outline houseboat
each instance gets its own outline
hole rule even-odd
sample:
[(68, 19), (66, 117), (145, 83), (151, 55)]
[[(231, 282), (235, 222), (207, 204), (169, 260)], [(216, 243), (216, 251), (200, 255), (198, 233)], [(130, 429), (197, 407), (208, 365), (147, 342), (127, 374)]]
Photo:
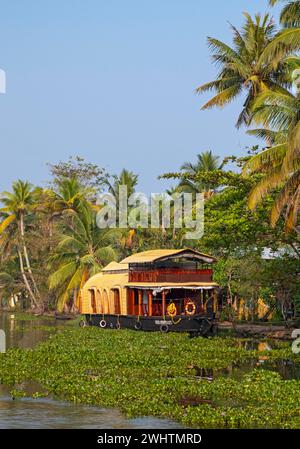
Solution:
[(81, 324), (99, 326), (103, 328), (121, 329), (125, 328), (134, 329), (138, 331), (189, 332), (193, 335), (210, 335), (214, 333), (216, 328), (216, 317), (219, 287), (213, 280), (212, 264), (216, 261), (213, 257), (191, 249), (179, 250), (152, 250), (131, 255), (120, 262), (112, 262), (99, 273), (90, 278), (86, 283), (81, 293), (79, 308), (81, 313), (86, 317)]

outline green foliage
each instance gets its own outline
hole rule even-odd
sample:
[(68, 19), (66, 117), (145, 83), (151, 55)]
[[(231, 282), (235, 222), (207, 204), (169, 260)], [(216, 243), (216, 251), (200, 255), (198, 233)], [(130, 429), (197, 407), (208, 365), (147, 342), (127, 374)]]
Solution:
[(72, 179), (76, 178), (82, 187), (92, 188), (97, 191), (102, 190), (104, 185), (107, 180), (109, 175), (104, 169), (99, 167), (95, 164), (87, 162), (83, 158), (79, 156), (71, 157), (67, 162), (60, 162), (57, 164), (48, 164), (53, 181), (51, 185), (60, 185), (61, 182), (66, 179)]
[(274, 145), (253, 157), (247, 162), (243, 169), (245, 176), (252, 175), (258, 172), (263, 173), (263, 177), (257, 185), (254, 185), (249, 197), (249, 207), (253, 209), (271, 192), (278, 188), (270, 214), (271, 224), (274, 227), (282, 215), (285, 211), (285, 216), (286, 230), (290, 232), (297, 231), (297, 226), (299, 211), (300, 184), (299, 141), (299, 137), (298, 133), (300, 124), (299, 118), (300, 102), (299, 96), (295, 96), (287, 91), (278, 92), (272, 91), (266, 91), (258, 96), (252, 106), (254, 120), (266, 127), (270, 126), (275, 129), (278, 135), (283, 136), (279, 142), (276, 138)]
[(50, 290), (55, 290), (59, 295), (57, 304), (60, 312), (69, 298), (71, 294), (75, 290), (79, 291), (89, 277), (99, 272), (108, 263), (116, 259), (117, 255), (112, 245), (120, 233), (114, 229), (98, 229), (96, 221), (96, 215), (92, 208), (87, 207), (81, 210), (80, 215), (73, 211), (64, 217), (64, 221), (60, 225), (61, 234), (59, 236), (57, 245), (49, 260), (49, 267), (51, 274), (49, 278), (49, 284)]
[(276, 34), (276, 27), (274, 21), (268, 15), (262, 16), (258, 14), (252, 19), (248, 13), (244, 13), (245, 19), (245, 23), (241, 30), (237, 30), (234, 26), (231, 26), (233, 37), (233, 43), (232, 47), (214, 38), (208, 37), (208, 44), (212, 54), (212, 61), (220, 69), (216, 80), (205, 84), (197, 88), (197, 93), (215, 91), (216, 95), (205, 104), (201, 109), (208, 109), (217, 106), (221, 107), (232, 102), (241, 94), (245, 93), (246, 97), (240, 114), (237, 123), (238, 128), (243, 124), (249, 126), (252, 117), (251, 108), (251, 104), (258, 94), (268, 89), (280, 91), (283, 86), (288, 84), (288, 78), (290, 74), (290, 69), (289, 62), (282, 58), (277, 65), (276, 70), (274, 70), (274, 61), (265, 54), (266, 49), (272, 42)]
[(300, 315), (300, 293), (298, 292), (297, 292), (294, 294), (293, 301), (295, 309), (296, 316), (299, 317)]
[[(39, 188), (20, 180), (14, 183), (11, 192), (4, 192), (1, 197), (3, 207), (0, 212), (0, 288), (6, 303), (12, 294), (18, 294), (24, 305), (30, 299), (31, 307), (40, 311), (64, 306), (73, 297), (73, 303), (84, 282), (110, 260), (148, 249), (194, 247), (223, 259), (216, 266), (215, 278), (222, 287), (228, 287), (228, 281), (234, 293), (253, 302), (259, 293), (267, 298), (270, 292), (274, 294), (281, 314), (292, 305), (299, 283), (295, 275), (298, 271), (297, 261), (300, 257), (298, 219), (300, 201), (299, 128), (299, 95), (291, 93), (293, 71), (300, 67), (299, 51), (299, 1), (285, 1), (280, 19), (284, 29), (279, 31), (270, 15), (258, 15), (251, 17), (247, 12), (241, 31), (231, 25), (232, 42), (230, 46), (212, 37), (208, 39), (214, 65), (219, 66), (216, 79), (199, 87), (197, 93), (214, 91), (216, 95), (204, 105), (204, 109), (227, 104), (245, 93), (246, 98), (236, 125), (257, 123), (262, 127), (247, 131), (266, 142), (267, 147), (262, 150), (256, 145), (242, 157), (227, 155), (222, 162), (209, 150), (196, 155), (196, 162), (184, 161), (178, 173), (165, 173), (161, 178), (178, 180), (177, 185), (167, 193), (204, 192), (205, 204), (205, 234), (201, 240), (185, 241), (186, 229), (143, 229), (122, 229), (119, 234), (99, 231), (95, 223), (95, 216), (100, 207), (96, 205), (96, 193), (106, 188), (118, 199), (120, 185), (127, 186), (129, 195), (135, 192), (138, 181), (138, 175), (124, 168), (119, 175), (109, 175), (104, 169), (75, 155), (67, 161), (49, 165), (52, 178), (48, 189)], [(274, 251), (290, 249), (289, 257), (279, 257), (277, 261), (264, 262), (260, 259), (266, 247)], [(235, 163), (235, 168), (225, 169), (227, 163)], [(270, 0), (272, 6), (277, 0)]]
[[(121, 332), (91, 328), (69, 329), (52, 336), (33, 350), (12, 349), (0, 356), (0, 382), (11, 385), (14, 398), (24, 395), (18, 385), (27, 380), (36, 381), (43, 386), (48, 393), (73, 402), (108, 407), (119, 407), (128, 417), (145, 416), (155, 416), (171, 418), (188, 426), (206, 428), (239, 428), (269, 427), (292, 428), (297, 427), (299, 420), (300, 389), (298, 380), (282, 380), (277, 373), (261, 370), (255, 370), (239, 379), (218, 377), (212, 382), (197, 377), (197, 367), (221, 370), (235, 364), (239, 364), (265, 354), (244, 349), (232, 338), (196, 339), (190, 340), (187, 336), (175, 334), (162, 335), (157, 333), (139, 333), (123, 330)], [(273, 360), (284, 357), (299, 360), (292, 353), (289, 344), (266, 353)], [(197, 400), (199, 405), (189, 405), (190, 399)]]
[[(280, 20), (281, 24), (285, 27), (299, 27), (300, 25), (300, 1), (298, 0), (293, 1), (289, 0), (282, 0), (286, 3), (281, 12), (280, 16)], [(278, 0), (269, 0), (269, 2), (273, 7), (277, 2), (278, 4)]]
[(203, 192), (210, 193), (215, 189), (216, 185), (214, 182), (206, 182), (198, 178), (199, 175), (208, 174), (214, 172), (220, 168), (219, 157), (214, 155), (211, 151), (207, 151), (197, 155), (197, 161), (195, 164), (188, 162), (186, 162), (181, 166), (181, 170), (187, 175), (182, 178), (177, 187), (176, 192), (180, 193), (185, 192), (194, 193), (199, 193)]
[(128, 197), (132, 195), (135, 191), (136, 186), (138, 182), (138, 175), (137, 175), (130, 171), (125, 169), (123, 169), (119, 175), (113, 175), (111, 180), (108, 179), (106, 182), (106, 186), (108, 187), (109, 191), (115, 198), (118, 202), (119, 194), (119, 187), (122, 186), (126, 186), (127, 190), (127, 193)]

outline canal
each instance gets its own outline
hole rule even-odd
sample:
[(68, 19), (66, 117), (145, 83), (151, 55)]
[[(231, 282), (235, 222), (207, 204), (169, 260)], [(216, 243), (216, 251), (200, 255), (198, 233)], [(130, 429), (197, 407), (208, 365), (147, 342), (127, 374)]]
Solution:
[[(85, 429), (141, 429), (145, 428), (152, 429), (158, 428), (169, 429), (182, 427), (176, 423), (169, 420), (147, 417), (128, 420), (117, 409), (106, 409), (75, 404), (58, 400), (52, 397), (42, 398), (22, 398), (14, 399), (9, 388), (0, 384), (0, 429), (18, 429), (41, 428), (60, 429), (64, 428)], [(37, 318), (24, 315), (24, 319), (20, 319), (14, 313), (0, 313), (0, 328), (5, 331), (7, 348), (31, 348), (50, 337), (53, 333), (57, 332), (67, 325), (67, 322), (57, 321), (52, 318)], [(29, 391), (37, 391), (42, 390), (40, 386), (29, 382), (28, 384), (21, 386)]]

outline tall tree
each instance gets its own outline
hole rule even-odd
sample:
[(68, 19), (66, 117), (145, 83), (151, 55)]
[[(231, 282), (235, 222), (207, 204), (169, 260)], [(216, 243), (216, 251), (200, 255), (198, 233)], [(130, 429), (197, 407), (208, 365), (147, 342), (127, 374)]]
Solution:
[[(116, 201), (117, 209), (119, 208), (119, 190), (121, 186), (122, 186), (127, 188), (127, 194), (128, 198), (135, 193), (136, 187), (138, 183), (138, 175), (126, 169), (122, 169), (119, 175), (113, 175), (111, 180), (107, 180), (106, 184), (110, 193), (112, 194)], [(122, 230), (122, 235), (120, 239), (120, 243), (123, 250), (130, 249), (133, 247), (133, 242), (136, 236), (136, 229), (127, 228)], [(128, 206), (128, 213), (133, 208)]]
[(33, 306), (37, 307), (41, 303), (41, 299), (38, 287), (33, 274), (26, 242), (26, 226), (25, 221), (28, 216), (32, 214), (33, 208), (36, 203), (35, 193), (31, 184), (21, 180), (19, 180), (13, 183), (12, 192), (3, 192), (0, 197), (0, 200), (4, 206), (0, 210), (3, 220), (0, 227), (0, 234), (6, 234), (2, 243), (7, 242), (8, 236), (13, 237), (13, 242), (15, 242), (15, 246), (19, 260), (20, 269), (23, 279), (32, 301)]
[(269, 0), (269, 4), (273, 6), (278, 3), (280, 2), (285, 4), (281, 12), (280, 17), (280, 22), (283, 26), (287, 28), (294, 27), (299, 27), (300, 25), (300, 1), (298, 0), (294, 1), (288, 0)]
[[(283, 60), (289, 55), (299, 51), (300, 45), (300, 1), (284, 0), (269, 0), (269, 4), (274, 5), (280, 1), (285, 3), (280, 15), (280, 21), (284, 28), (278, 32), (276, 36), (271, 40), (262, 53), (259, 59), (259, 63), (267, 61), (270, 64), (272, 64), (275, 70), (279, 67)], [(297, 66), (293, 68), (299, 68), (299, 62), (297, 62)], [(294, 70), (290, 67), (290, 74)], [(290, 58), (295, 61), (295, 58)]]
[(214, 155), (211, 151), (205, 151), (197, 155), (197, 159), (196, 163), (186, 162), (179, 168), (185, 175), (184, 179), (181, 180), (177, 188), (177, 192), (201, 193), (205, 193), (207, 197), (211, 196), (214, 189), (214, 185), (208, 182), (204, 182), (201, 180), (191, 180), (201, 173), (207, 173), (212, 172), (221, 168), (222, 164), (219, 163), (219, 156)]
[(76, 178), (83, 187), (87, 187), (95, 189), (95, 191), (100, 191), (102, 190), (106, 180), (108, 179), (108, 174), (105, 169), (102, 168), (95, 164), (85, 161), (85, 159), (79, 156), (70, 156), (67, 162), (60, 162), (56, 164), (48, 164), (52, 178), (51, 186), (59, 184), (63, 180), (68, 179), (72, 179)]
[(113, 175), (111, 181), (107, 180), (106, 183), (110, 192), (117, 200), (119, 196), (119, 187), (121, 186), (125, 186), (127, 187), (127, 191), (128, 197), (134, 193), (138, 182), (138, 175), (126, 169), (123, 169), (119, 175)]
[(290, 82), (289, 75), (294, 61), (286, 60), (280, 60), (275, 70), (273, 62), (269, 57), (263, 57), (265, 49), (273, 40), (276, 34), (276, 28), (273, 20), (267, 15), (261, 17), (258, 13), (253, 20), (248, 13), (245, 13), (245, 23), (241, 31), (231, 25), (233, 36), (233, 45), (232, 47), (216, 39), (209, 37), (208, 40), (209, 47), (212, 52), (212, 59), (215, 64), (221, 68), (216, 80), (212, 81), (201, 86), (196, 89), (197, 94), (209, 91), (215, 91), (216, 95), (205, 104), (201, 109), (208, 109), (217, 106), (222, 107), (236, 99), (240, 94), (245, 93), (246, 97), (243, 107), (237, 121), (237, 127), (244, 125), (249, 126), (251, 119), (251, 104), (258, 94), (269, 89), (274, 90), (281, 90), (282, 85), (286, 85)]
[(97, 273), (109, 262), (116, 259), (116, 252), (112, 245), (118, 235), (118, 231), (114, 229), (98, 229), (96, 222), (96, 215), (93, 210), (86, 208), (79, 214), (73, 211), (70, 211), (61, 225), (61, 233), (58, 244), (49, 260), (49, 266), (52, 272), (49, 278), (49, 286), (51, 290), (55, 290), (58, 295), (57, 308), (61, 311), (68, 300), (71, 294), (81, 289), (90, 276)]
[(72, 210), (78, 212), (83, 208), (87, 208), (90, 199), (92, 200), (96, 191), (93, 188), (85, 186), (79, 181), (77, 177), (72, 177), (70, 178), (62, 178), (56, 181), (56, 187), (52, 190), (48, 190), (49, 198), (53, 205), (54, 211), (61, 213), (64, 211), (68, 211)]
[(263, 173), (263, 178), (253, 189), (249, 197), (249, 205), (253, 210), (272, 190), (277, 189), (277, 193), (271, 213), (271, 223), (274, 227), (284, 210), (286, 213), (286, 227), (288, 231), (293, 230), (299, 232), (297, 225), (300, 203), (300, 96), (295, 96), (289, 92), (270, 92), (259, 95), (253, 106), (253, 111), (255, 121), (264, 125), (269, 124), (276, 130), (273, 133), (273, 139), (275, 144), (252, 158), (246, 164), (243, 169), (245, 176), (257, 172)]

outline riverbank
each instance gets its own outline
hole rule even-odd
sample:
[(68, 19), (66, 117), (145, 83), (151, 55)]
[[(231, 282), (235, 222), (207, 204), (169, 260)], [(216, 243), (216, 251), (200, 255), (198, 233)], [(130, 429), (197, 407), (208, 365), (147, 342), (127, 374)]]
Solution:
[(152, 416), (171, 419), (184, 425), (206, 428), (244, 428), (255, 427), (300, 428), (300, 377), (284, 379), (276, 370), (277, 361), (300, 365), (300, 356), (293, 354), (289, 343), (279, 342), (272, 348), (267, 345), (253, 349), (247, 346), (247, 340), (219, 337), (212, 339), (190, 339), (187, 335), (144, 333), (88, 328), (80, 329), (69, 327), (58, 331), (45, 342), (30, 350), (13, 349), (0, 356), (0, 382), (9, 385), (11, 394), (17, 399), (30, 393), (22, 386), (27, 381), (38, 383), (42, 387), (29, 394), (34, 397), (49, 395), (75, 403), (117, 408), (130, 417)]
[(283, 324), (269, 323), (250, 323), (246, 322), (240, 323), (238, 322), (234, 324), (226, 321), (227, 322), (221, 322), (218, 324), (219, 332), (227, 331), (234, 335), (246, 338), (246, 337), (272, 339), (289, 341), (293, 340), (292, 333), (295, 328), (292, 322), (291, 327), (287, 327)]
[[(290, 327), (286, 327), (283, 322), (276, 323), (270, 322), (265, 323), (255, 322), (256, 323), (248, 322), (237, 322), (233, 323), (228, 321), (220, 321), (218, 324), (219, 333), (233, 336), (247, 338), (247, 337), (256, 338), (260, 338), (282, 340), (291, 341), (293, 329), (297, 327), (294, 322), (290, 322)], [(33, 320), (40, 317), (69, 323), (71, 325), (77, 325), (81, 318), (81, 314), (65, 313), (58, 313), (54, 311), (49, 311), (39, 315), (32, 313), (32, 311), (10, 311), (9, 313), (13, 314), (17, 320)]]

